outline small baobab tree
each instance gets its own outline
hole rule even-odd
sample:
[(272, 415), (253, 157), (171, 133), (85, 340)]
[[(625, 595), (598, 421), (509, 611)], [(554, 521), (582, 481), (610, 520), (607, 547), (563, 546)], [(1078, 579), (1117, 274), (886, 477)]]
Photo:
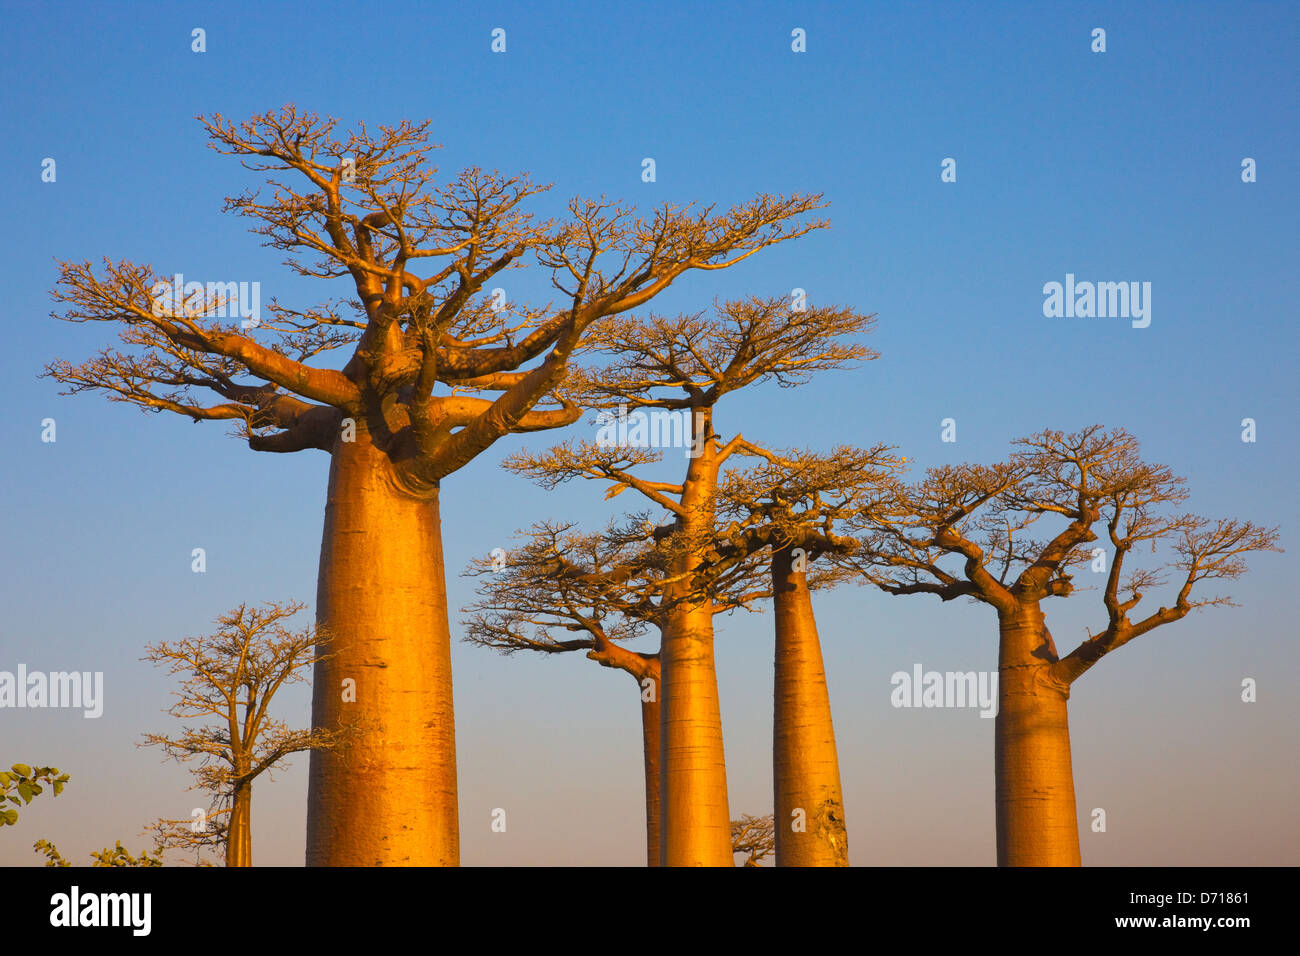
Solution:
[[(994, 736), (998, 865), (1021, 866), (1078, 866), (1081, 861), (1066, 705), (1075, 682), (1102, 657), (1154, 629), (1182, 619), (1196, 609), (1232, 604), (1226, 595), (1201, 596), (1206, 583), (1242, 576), (1249, 552), (1277, 551), (1278, 530), (1235, 519), (1208, 519), (1176, 510), (1187, 495), (1182, 480), (1166, 466), (1143, 461), (1137, 440), (1123, 430), (1094, 425), (1073, 433), (1047, 430), (1020, 440), (1008, 460), (991, 466), (968, 464), (932, 468), (921, 482), (897, 486), (892, 510), (869, 515), (867, 540), (857, 554), (866, 578), (891, 594), (931, 594), (945, 601), (965, 596), (994, 608), (999, 628), (999, 705)], [(1074, 571), (1089, 562), (1097, 569), (1110, 560), (1102, 581), (1103, 626), (1061, 656), (1041, 609), (1044, 601), (1077, 593)], [(1150, 593), (1173, 576), (1171, 600), (1141, 614), (1134, 614)], [(1139, 550), (1158, 554), (1153, 562), (1141, 562)], [(1036, 538), (1040, 520), (1055, 525)], [(1101, 532), (1108, 547), (1090, 548)]]
[(308, 681), (308, 670), (315, 665), (328, 642), (311, 627), (293, 631), (284, 622), (305, 609), (305, 604), (287, 601), (253, 608), (243, 605), (218, 617), (215, 634), (149, 645), (145, 658), (182, 679), (169, 714), (182, 720), (202, 720), (201, 724), (185, 727), (180, 735), (146, 733), (145, 745), (161, 746), (168, 756), (183, 762), (197, 759), (195, 786), (212, 796), (212, 811), (197, 829), (194, 820), (165, 820), (154, 826), (160, 848), (192, 849), (221, 841), (226, 866), (251, 866), (251, 818), (253, 782), (264, 773), (270, 778), (293, 753), (344, 745), (349, 730), (295, 729), (270, 714), (271, 702), (284, 686)]

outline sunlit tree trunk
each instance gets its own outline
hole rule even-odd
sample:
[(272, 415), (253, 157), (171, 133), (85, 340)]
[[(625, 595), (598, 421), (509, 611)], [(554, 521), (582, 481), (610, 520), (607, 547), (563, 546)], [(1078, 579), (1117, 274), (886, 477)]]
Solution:
[(803, 569), (796, 569), (790, 547), (774, 549), (772, 560), (775, 629), (774, 731), (773, 752), (776, 866), (848, 866), (847, 834), (837, 755), (827, 683), (811, 601)]
[(714, 660), (711, 608), (673, 615), (674, 622), (665, 635), (661, 653), (663, 681), (661, 706), (662, 750), (663, 863), (667, 866), (733, 866), (721, 721)]
[(236, 785), (232, 797), (232, 804), (226, 837), (226, 867), (248, 867), (252, 866), (251, 855), (251, 782), (243, 782)]
[(999, 702), (995, 735), (995, 762), (998, 865), (1003, 866), (1077, 866), (1081, 863), (1067, 715), (1068, 686), (1051, 678), (1047, 668), (1056, 655), (1037, 604), (1020, 604), (1015, 611), (1000, 613)]
[[(663, 861), (665, 866), (733, 866), (724, 753), (713, 644), (713, 604), (705, 595), (702, 600), (687, 601), (669, 614), (661, 645), (661, 782)], [(714, 498), (718, 469), (716, 443), (704, 442), (702, 453), (691, 459), (681, 501), (685, 513), (678, 526), (688, 539), (702, 542), (712, 538), (715, 516)], [(694, 409), (695, 435), (712, 435), (711, 408)], [(701, 562), (700, 554), (685, 555), (678, 570), (688, 576)]]
[(312, 751), (308, 803), (307, 865), (457, 865), (459, 861), (456, 765), (449, 634), (437, 495), (415, 498), (393, 482), (391, 465), (359, 426), (354, 442), (336, 442), (331, 466), (318, 582), (317, 625), (333, 639), (325, 650), (334, 656), (316, 665), (313, 692), (313, 725), (334, 728), (366, 715), (354, 740), (340, 752)]

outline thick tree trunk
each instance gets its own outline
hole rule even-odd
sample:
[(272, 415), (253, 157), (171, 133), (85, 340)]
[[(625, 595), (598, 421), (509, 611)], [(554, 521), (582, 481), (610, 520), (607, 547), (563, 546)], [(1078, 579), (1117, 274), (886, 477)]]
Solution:
[[(733, 866), (724, 754), (713, 645), (713, 604), (708, 595), (692, 594), (694, 571), (703, 559), (699, 553), (685, 555), (674, 570), (682, 574), (683, 582), (667, 599), (686, 598), (669, 616), (661, 643), (661, 754), (662, 858), (664, 866)], [(715, 529), (715, 496), (719, 463), (713, 434), (710, 407), (693, 409), (693, 433), (698, 441), (699, 453), (690, 459), (680, 501), (684, 511), (678, 522), (678, 531), (696, 550), (712, 539)]]
[(673, 623), (665, 632), (661, 652), (662, 681), (661, 718), (662, 770), (661, 774), (662, 836), (662, 858), (664, 866), (733, 866), (723, 741), (714, 659), (711, 607), (673, 614)]
[(999, 702), (995, 735), (997, 850), (999, 866), (1078, 866), (1081, 862), (1067, 716), (1068, 686), (1050, 678), (1048, 667), (1056, 655), (1037, 605), (1023, 605), (1012, 613), (1000, 613)]
[(647, 866), (658, 867), (661, 863), (660, 744), (660, 724), (659, 683), (658, 674), (649, 675), (654, 682), (652, 699), (646, 699), (647, 691), (641, 690), (641, 713), (642, 719), (646, 814)]
[(848, 866), (847, 834), (830, 704), (820, 645), (804, 572), (795, 569), (790, 548), (774, 549), (771, 568), (774, 598), (775, 634), (774, 727), (773, 756), (776, 866)]
[(237, 786), (232, 797), (232, 807), (226, 837), (226, 867), (251, 867), (251, 783), (244, 783)]
[(459, 861), (456, 764), (449, 632), (437, 496), (415, 498), (394, 484), (390, 463), (359, 428), (355, 442), (338, 442), (333, 450), (318, 582), (317, 625), (333, 640), (323, 649), (334, 656), (316, 665), (313, 692), (313, 725), (333, 728), (357, 722), (357, 731), (341, 751), (312, 751), (308, 803), (307, 865), (457, 865)]

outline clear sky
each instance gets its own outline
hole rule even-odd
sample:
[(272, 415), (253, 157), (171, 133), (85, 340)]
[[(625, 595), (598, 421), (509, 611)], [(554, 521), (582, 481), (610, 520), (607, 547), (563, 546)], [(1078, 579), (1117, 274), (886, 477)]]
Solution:
[[(1189, 481), (1193, 510), (1281, 525), (1287, 554), (1259, 556), (1233, 591), (1241, 607), (1207, 611), (1127, 645), (1074, 685), (1070, 721), (1085, 864), (1300, 864), (1299, 660), (1293, 605), (1297, 571), (1296, 304), (1299, 8), (1292, 4), (462, 4), (228, 3), (213, 4), (4, 3), (3, 212), (7, 348), (0, 352), (5, 547), (0, 548), (0, 669), (104, 671), (106, 707), (97, 721), (72, 711), (0, 710), (0, 761), (55, 764), (73, 776), (59, 799), (41, 798), (0, 834), (0, 865), (37, 865), (31, 842), (46, 836), (74, 860), (117, 839), (136, 847), (148, 822), (204, 805), (183, 769), (136, 745), (144, 731), (169, 729), (167, 678), (139, 659), (146, 643), (209, 631), (217, 614), (241, 602), (314, 597), (328, 459), (322, 452), (258, 456), (227, 435), (225, 425), (146, 415), (93, 394), (66, 398), (38, 372), (55, 357), (78, 361), (116, 339), (113, 328), (49, 319), (56, 259), (126, 258), (197, 277), (261, 282), (262, 298), (305, 307), (348, 290), (292, 277), (221, 202), (259, 180), (206, 147), (196, 113), (240, 119), (290, 102), (353, 124), (430, 118), (443, 173), (477, 164), (555, 184), (533, 208), (558, 213), (569, 196), (604, 194), (646, 207), (665, 201), (735, 204), (759, 192), (823, 191), (833, 228), (762, 253), (737, 269), (687, 276), (654, 302), (658, 312), (702, 311), (717, 297), (808, 291), (810, 301), (878, 313), (875, 361), (795, 390), (760, 388), (723, 401), (717, 427), (776, 446), (892, 443), (922, 466), (1002, 457), (1011, 439), (1046, 427), (1123, 426)], [(852, 857), (856, 864), (993, 864), (993, 723), (971, 710), (894, 710), (889, 701), (893, 671), (995, 669), (997, 628), (990, 608), (846, 588), (816, 598), (841, 760)], [(452, 613), (463, 863), (640, 865), (644, 859), (639, 707), (632, 679), (579, 658), (506, 658), (463, 644)], [(444, 484), (445, 543), (452, 607), (470, 602), (473, 584), (456, 573), (539, 518), (576, 519), (595, 529), (609, 514), (592, 484), (546, 493), (497, 467), (502, 455), (550, 438), (507, 439)], [(718, 665), (732, 814), (771, 812), (771, 614), (719, 619)], [(254, 790), (254, 862), (297, 865), (303, 861), (307, 761)], [(1045, 318), (1043, 285), (1076, 280), (1151, 282), (1151, 325), (1139, 329), (1123, 318)], [(1058, 645), (1072, 646), (1105, 619), (1096, 590), (1045, 606)], [(546, 298), (546, 276), (536, 268), (509, 275), (511, 296)], [(308, 720), (308, 691), (282, 698), (284, 719)], [(1258, 679), (1258, 702), (1240, 702), (1242, 678)], [(1106, 833), (1087, 828), (1093, 807), (1107, 810)], [(207, 573), (191, 573), (192, 548), (207, 550)], [(496, 807), (508, 810), (507, 833), (489, 830)], [(57, 420), (57, 442), (41, 442), (43, 418)], [(942, 419), (956, 419), (957, 442), (941, 442)], [(192, 29), (206, 30), (206, 53), (191, 52)], [(941, 182), (943, 159), (956, 159), (957, 182)], [(506, 30), (506, 53), (490, 52), (495, 27)], [(1242, 442), (1242, 418), (1256, 420), (1257, 441)], [(655, 159), (657, 182), (641, 181), (643, 158)], [(793, 29), (806, 30), (806, 53), (791, 51)], [(1106, 29), (1106, 52), (1091, 52), (1095, 27)], [(1257, 182), (1241, 181), (1245, 157), (1256, 160)], [(56, 182), (41, 181), (44, 158), (57, 161)]]

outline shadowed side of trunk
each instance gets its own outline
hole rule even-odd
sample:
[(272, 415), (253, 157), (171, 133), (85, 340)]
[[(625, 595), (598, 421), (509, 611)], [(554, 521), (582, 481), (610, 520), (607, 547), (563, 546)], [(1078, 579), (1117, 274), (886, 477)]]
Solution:
[(317, 626), (331, 639), (325, 650), (331, 657), (316, 664), (313, 691), (313, 726), (342, 727), (364, 714), (352, 739), (338, 752), (318, 750), (311, 753), (308, 807), (307, 865), (455, 865), (459, 863), (457, 789), (449, 632), (437, 496), (419, 498), (403, 492), (393, 481), (390, 462), (359, 429), (355, 442), (338, 441), (333, 452), (318, 582)]
[(1022, 605), (1013, 612), (1000, 614), (999, 703), (995, 734), (996, 816), (998, 866), (1079, 866), (1081, 862), (1067, 714), (1068, 686), (1050, 678), (1047, 667), (1056, 656), (1045, 628), (1042, 612), (1036, 605)]
[[(774, 598), (775, 634), (774, 727), (773, 754), (776, 866), (848, 866), (847, 834), (830, 703), (819, 640), (804, 572), (795, 569), (790, 548), (774, 549), (771, 568)], [(796, 816), (802, 820), (802, 830), (793, 829)]]
[(648, 690), (638, 681), (641, 700), (646, 811), (647, 865), (651, 867), (661, 866), (660, 739), (661, 721), (659, 697), (660, 691), (660, 674), (657, 667), (644, 676), (653, 682)]

